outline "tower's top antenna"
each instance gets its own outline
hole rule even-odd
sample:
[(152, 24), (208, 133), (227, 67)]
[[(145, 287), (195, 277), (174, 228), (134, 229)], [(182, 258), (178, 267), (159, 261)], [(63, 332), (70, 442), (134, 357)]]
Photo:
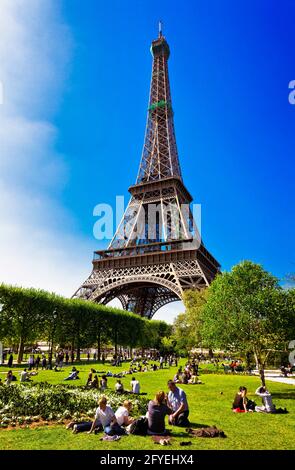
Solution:
[(159, 24), (159, 37), (162, 37), (162, 22), (160, 19)]

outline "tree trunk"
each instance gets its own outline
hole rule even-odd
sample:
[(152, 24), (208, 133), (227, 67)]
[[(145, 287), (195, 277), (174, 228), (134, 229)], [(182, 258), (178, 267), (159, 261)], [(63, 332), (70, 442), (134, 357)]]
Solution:
[(255, 351), (254, 350), (254, 354), (256, 365), (256, 367), (258, 370), (261, 381), (262, 386), (265, 386), (265, 377), (264, 368), (264, 364), (261, 360), (260, 354)]
[(79, 331), (78, 333), (77, 339), (76, 354), (76, 360), (79, 361), (80, 361), (80, 342)]
[(115, 344), (115, 356), (117, 357), (118, 346), (117, 341), (117, 329), (115, 332), (115, 342), (114, 340)]
[(22, 337), (21, 336), (19, 344), (18, 351), (17, 363), (20, 364), (21, 364), (22, 360), (23, 360), (24, 346), (24, 342)]
[(98, 361), (100, 361), (101, 355), (101, 336), (99, 331), (97, 338), (97, 354), (98, 358), (97, 356)]
[(251, 362), (251, 356), (250, 352), (247, 352), (246, 355), (246, 367), (249, 371), (250, 368)]
[(80, 322), (77, 322), (76, 344), (76, 352), (77, 350), (76, 356), (76, 360), (79, 361), (80, 361)]

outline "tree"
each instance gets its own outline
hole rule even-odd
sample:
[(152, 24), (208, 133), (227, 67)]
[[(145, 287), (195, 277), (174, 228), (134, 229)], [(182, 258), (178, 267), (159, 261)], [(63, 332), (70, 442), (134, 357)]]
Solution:
[(17, 340), (19, 344), (18, 353), (18, 361), (22, 362), (24, 347), (39, 339), (45, 339), (53, 348), (53, 344), (71, 344), (72, 348), (76, 348), (78, 361), (81, 348), (90, 347), (94, 345), (98, 347), (98, 353), (99, 357), (101, 341), (112, 341), (117, 355), (118, 345), (133, 347), (140, 346), (160, 347), (162, 337), (171, 335), (171, 326), (163, 322), (150, 321), (135, 314), (107, 306), (79, 299), (67, 299), (45, 291), (34, 289), (28, 289), (1, 284), (0, 289), (0, 340), (5, 339), (10, 342)]
[(185, 291), (183, 299), (186, 310), (185, 313), (181, 314), (175, 319), (173, 327), (175, 341), (176, 339), (177, 349), (180, 354), (186, 353), (189, 356), (191, 349), (202, 345), (201, 330), (201, 314), (204, 303), (205, 304), (208, 294), (207, 289), (199, 291), (191, 290)]
[(3, 306), (0, 313), (0, 329), (6, 337), (16, 338), (18, 342), (18, 355), (17, 359), (18, 363), (22, 363), (24, 349), (25, 345), (34, 341), (43, 334), (43, 325), (49, 310), (52, 308), (53, 300), (54, 296), (45, 291), (34, 289), (26, 289), (18, 287), (9, 286), (2, 284), (0, 286), (0, 301)]
[(253, 353), (260, 376), (262, 384), (265, 385), (264, 369), (270, 352), (286, 344), (290, 334), (290, 325), (294, 319), (294, 309), (290, 301), (290, 294), (279, 286), (278, 280), (259, 265), (249, 261), (245, 261), (233, 267), (231, 272), (218, 275), (208, 289), (208, 299), (202, 310), (202, 326), (201, 333), (203, 340), (217, 347), (236, 350), (242, 350), (246, 353), (251, 352)]

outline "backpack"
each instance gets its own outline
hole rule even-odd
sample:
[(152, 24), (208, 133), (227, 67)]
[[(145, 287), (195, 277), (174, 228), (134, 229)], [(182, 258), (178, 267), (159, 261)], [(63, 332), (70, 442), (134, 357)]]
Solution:
[(141, 417), (137, 419), (130, 425), (129, 433), (132, 434), (137, 435), (141, 435), (145, 436), (147, 433), (148, 425), (148, 421), (146, 417)]

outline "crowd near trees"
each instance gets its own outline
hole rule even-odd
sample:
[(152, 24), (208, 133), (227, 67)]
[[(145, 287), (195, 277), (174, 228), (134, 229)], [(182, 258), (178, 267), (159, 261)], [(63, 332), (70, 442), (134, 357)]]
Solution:
[(111, 307), (77, 299), (68, 299), (40, 290), (0, 285), (0, 341), (7, 345), (17, 345), (18, 353), (18, 363), (22, 361), (25, 346), (30, 346), (38, 340), (46, 340), (52, 349), (53, 344), (76, 351), (76, 360), (80, 360), (80, 349), (95, 347), (100, 360), (102, 345), (114, 345), (116, 355), (119, 346), (133, 348), (155, 348), (165, 355), (170, 354), (189, 355), (194, 348), (207, 348), (211, 354), (214, 349), (242, 355), (248, 363), (252, 360), (259, 371), (262, 383), (264, 385), (264, 370), (271, 354), (277, 351), (288, 351), (288, 345), (295, 337), (295, 299), (294, 276), (289, 277), (288, 288), (281, 286), (278, 279), (258, 265), (247, 260), (233, 267), (231, 272), (220, 273), (208, 288), (200, 291), (187, 290), (184, 294), (185, 313), (180, 314), (176, 319), (173, 326), (161, 321), (148, 320), (134, 314)]
[(53, 344), (76, 351), (76, 359), (80, 360), (80, 352), (82, 348), (96, 347), (98, 354), (100, 360), (102, 345), (110, 343), (114, 346), (116, 354), (119, 346), (133, 348), (137, 347), (144, 348), (160, 348), (162, 338), (171, 335), (171, 326), (161, 321), (148, 320), (134, 314), (115, 308), (79, 299), (67, 299), (42, 290), (21, 288), (2, 284), (0, 288), (0, 341), (10, 346), (17, 345), (18, 355), (17, 362), (22, 363), (25, 346), (31, 346), (37, 341), (47, 341), (52, 348)]
[(185, 313), (178, 316), (174, 324), (174, 336), (179, 352), (188, 352), (195, 347), (211, 348), (242, 354), (246, 359), (252, 357), (255, 365), (259, 371), (262, 384), (265, 385), (264, 371), (271, 353), (275, 351), (288, 351), (289, 342), (295, 339), (295, 288), (282, 288), (276, 278), (260, 266), (249, 261), (245, 261), (235, 266), (231, 271), (218, 275), (209, 288), (203, 291), (186, 291), (184, 297)]

